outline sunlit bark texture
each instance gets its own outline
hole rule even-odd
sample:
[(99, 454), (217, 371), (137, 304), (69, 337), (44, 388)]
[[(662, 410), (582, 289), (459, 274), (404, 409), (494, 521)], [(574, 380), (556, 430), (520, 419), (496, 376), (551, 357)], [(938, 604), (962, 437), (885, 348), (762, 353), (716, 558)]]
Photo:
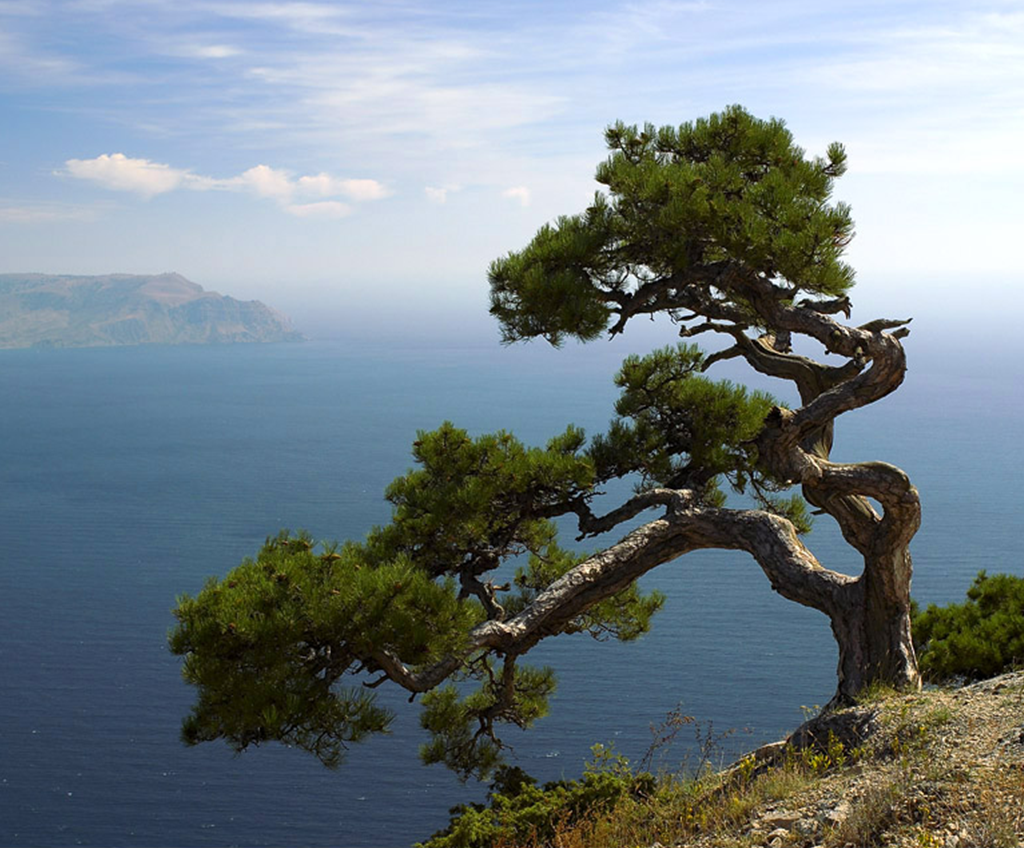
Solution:
[[(225, 578), (178, 602), (172, 645), (199, 697), (183, 728), (187, 742), (224, 738), (238, 749), (272, 739), (305, 747), (331, 765), (339, 761), (346, 745), (387, 727), (392, 716), (373, 702), (376, 686), (397, 685), (421, 700), (427, 762), (443, 762), (464, 775), (487, 775), (500, 760), (502, 723), (526, 727), (545, 712), (555, 675), (521, 661), (538, 641), (569, 631), (630, 640), (646, 631), (663, 598), (638, 591), (636, 578), (693, 550), (716, 548), (747, 552), (779, 594), (827, 614), (840, 652), (835, 703), (847, 701), (874, 681), (909, 689), (920, 684), (910, 633), (910, 541), (921, 522), (918, 494), (902, 470), (883, 462), (835, 463), (829, 457), (837, 418), (894, 392), (904, 379), (906, 320), (880, 320), (849, 326), (852, 271), (841, 259), (854, 231), (848, 207), (830, 200), (834, 181), (846, 168), (843, 148), (833, 143), (822, 158), (807, 158), (779, 120), (762, 121), (735, 107), (676, 128), (612, 126), (606, 133), (610, 156), (596, 171), (603, 189), (584, 212), (543, 227), (528, 246), (493, 263), (489, 272), (493, 312), (508, 343), (539, 337), (557, 346), (568, 336), (587, 341), (623, 332), (636, 317), (666, 314), (684, 341), (625, 362), (615, 381), (622, 391), (608, 432), (589, 438), (572, 425), (543, 448), (527, 448), (508, 433), (472, 437), (450, 424), (420, 436), (412, 448), (417, 467), (388, 487), (393, 520), (360, 542), (325, 548), (284, 532)], [(803, 544), (810, 519), (806, 505), (838, 526), (865, 566), (857, 578), (831, 570)], [(788, 409), (769, 396), (707, 376), (725, 359), (743, 360), (753, 371), (793, 384), (800, 406)], [(582, 541), (625, 525), (629, 532), (612, 546), (586, 557), (558, 547), (554, 518), (570, 517)], [(617, 477), (633, 481), (635, 494), (610, 509), (597, 507), (596, 494)], [(697, 336), (722, 340), (709, 355), (688, 341)], [(746, 495), (738, 507), (727, 502), (731, 491)]]

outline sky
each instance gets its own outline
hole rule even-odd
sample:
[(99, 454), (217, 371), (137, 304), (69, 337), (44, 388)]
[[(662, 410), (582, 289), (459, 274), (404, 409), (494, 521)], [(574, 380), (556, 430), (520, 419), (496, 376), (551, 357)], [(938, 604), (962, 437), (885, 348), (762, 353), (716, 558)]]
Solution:
[(583, 210), (595, 192), (594, 167), (605, 157), (602, 130), (612, 122), (678, 124), (738, 102), (757, 116), (783, 118), (810, 156), (841, 140), (850, 160), (835, 196), (852, 204), (858, 234), (847, 254), (858, 273), (855, 317), (913, 316), (935, 326), (993, 318), (1010, 325), (1022, 306), (1019, 246), (1024, 188), (1024, 1), (954, 2), (947, 0), (609, 2), (412, 2), (233, 2), (225, 0), (0, 0), (0, 271), (84, 274), (178, 272), (208, 289), (277, 306), (316, 334), (332, 326), (458, 327), (486, 320), (486, 268), (492, 259), (524, 246), (542, 223)]

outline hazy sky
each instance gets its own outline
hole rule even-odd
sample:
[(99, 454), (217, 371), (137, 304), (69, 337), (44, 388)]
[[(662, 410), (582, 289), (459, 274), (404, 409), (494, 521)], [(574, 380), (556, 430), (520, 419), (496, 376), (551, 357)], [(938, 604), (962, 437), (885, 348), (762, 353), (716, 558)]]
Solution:
[(396, 311), (424, 315), (446, 308), (484, 309), (488, 261), (525, 243), (542, 222), (583, 209), (594, 191), (593, 168), (604, 155), (601, 130), (612, 121), (678, 123), (738, 102), (757, 115), (783, 117), (807, 152), (818, 155), (832, 139), (845, 143), (851, 166), (836, 195), (852, 204), (859, 231), (849, 256), (860, 274), (855, 301), (881, 313), (961, 313), (965, 290), (1003, 299), (1005, 315), (1021, 307), (1019, 250), (1024, 186), (1024, 2), (708, 0), (704, 2), (232, 2), (228, 0), (0, 0), (0, 271), (90, 273), (177, 271), (210, 289), (267, 301), (300, 315)]

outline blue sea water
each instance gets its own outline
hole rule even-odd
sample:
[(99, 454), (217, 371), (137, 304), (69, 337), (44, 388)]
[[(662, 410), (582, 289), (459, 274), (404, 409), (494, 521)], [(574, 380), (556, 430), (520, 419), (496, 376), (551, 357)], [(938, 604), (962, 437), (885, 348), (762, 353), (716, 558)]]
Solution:
[[(609, 379), (623, 350), (612, 347), (549, 349), (446, 344), (360, 344), (324, 341), (298, 345), (0, 351), (0, 845), (404, 846), (445, 825), (449, 805), (483, 797), (482, 787), (461, 785), (443, 769), (419, 765), (417, 715), (400, 692), (381, 694), (400, 715), (393, 734), (353, 748), (341, 769), (330, 772), (305, 753), (273, 745), (236, 756), (222, 744), (183, 748), (177, 732), (192, 696), (165, 644), (176, 594), (197, 591), (209, 574), (222, 575), (282, 527), (308, 529), (317, 539), (357, 538), (389, 516), (382, 488), (410, 465), (409, 446), (417, 431), (449, 419), (477, 434), (507, 427), (528, 443), (542, 443), (572, 420), (592, 433), (606, 426), (615, 392)], [(549, 716), (528, 732), (511, 735), (516, 762), (541, 779), (578, 775), (592, 743), (605, 742), (636, 759), (651, 741), (650, 728), (679, 703), (707, 732), (738, 731), (721, 742), (722, 756), (776, 738), (802, 720), (801, 707), (828, 701), (835, 683), (835, 649), (825, 617), (779, 598), (749, 557), (706, 551), (660, 567), (643, 581), (669, 595), (651, 633), (634, 644), (598, 643), (583, 636), (558, 638), (538, 647), (530, 659), (555, 666), (561, 683)], [(843, 416), (834, 455), (839, 460), (883, 459), (903, 466), (923, 493), (924, 523), (914, 542), (916, 598), (924, 602), (958, 600), (979, 568), (1022, 574), (1018, 488), (1023, 471), (1021, 374), (991, 374), (935, 361), (914, 366), (903, 389), (872, 408)], [(820, 519), (808, 541), (825, 565), (856, 573), (858, 564), (832, 527)], [(693, 738), (682, 738), (663, 764), (671, 768), (692, 752)]]

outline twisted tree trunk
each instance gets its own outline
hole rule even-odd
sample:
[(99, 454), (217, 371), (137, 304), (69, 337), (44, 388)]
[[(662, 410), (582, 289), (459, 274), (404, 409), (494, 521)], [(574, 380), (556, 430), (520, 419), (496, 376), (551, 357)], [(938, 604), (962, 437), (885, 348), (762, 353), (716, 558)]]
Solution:
[[(804, 306), (788, 304), (768, 280), (718, 273), (716, 280), (723, 289), (732, 287), (757, 304), (758, 312), (775, 331), (756, 339), (748, 336), (746, 314), (720, 301), (710, 302), (690, 288), (674, 289), (663, 280), (656, 299), (638, 292), (639, 313), (672, 306), (688, 308), (709, 318), (706, 323), (680, 332), (685, 336), (708, 331), (727, 333), (735, 339), (735, 346), (707, 358), (705, 368), (722, 359), (741, 356), (758, 372), (795, 383), (803, 403), (797, 410), (774, 409), (756, 441), (759, 459), (775, 478), (800, 485), (808, 502), (837, 521), (845, 540), (863, 556), (864, 571), (856, 578), (825, 568), (803, 544), (789, 521), (764, 510), (734, 510), (707, 506), (689, 489), (660, 488), (644, 492), (601, 518), (593, 515), (584, 501), (555, 507), (550, 515), (576, 512), (584, 537), (605, 532), (651, 508), (665, 507), (665, 515), (634, 530), (618, 543), (590, 557), (540, 593), (526, 609), (511, 619), (485, 621), (472, 632), (464, 651), (430, 667), (412, 670), (384, 651), (373, 656), (390, 678), (412, 692), (431, 690), (477, 650), (501, 652), (509, 663), (546, 637), (563, 631), (576, 617), (652, 569), (693, 550), (715, 548), (747, 551), (757, 561), (777, 593), (829, 615), (839, 654), (837, 690), (829, 706), (847, 703), (876, 681), (903, 689), (921, 686), (910, 628), (911, 539), (920, 525), (920, 499), (905, 472), (885, 462), (835, 463), (829, 459), (836, 417), (885, 397), (901, 384), (907, 367), (900, 339), (906, 335), (905, 321), (878, 321), (853, 329), (830, 317), (849, 308), (845, 300)], [(827, 366), (789, 351), (789, 334), (807, 335), (848, 360), (841, 366)], [(623, 318), (634, 313), (622, 306)], [(883, 508), (880, 516), (870, 500)]]
[[(814, 337), (833, 349), (850, 357), (846, 365), (835, 369), (772, 348), (773, 337), (756, 341), (737, 336), (737, 348), (752, 366), (766, 374), (794, 381), (804, 406), (793, 412), (778, 410), (758, 440), (764, 462), (778, 475), (803, 484), (803, 494), (810, 503), (836, 520), (846, 541), (864, 557), (863, 574), (836, 591), (828, 608), (817, 607), (829, 615), (839, 651), (838, 685), (833, 704), (847, 703), (868, 685), (878, 681), (901, 689), (921, 686), (911, 635), (910, 598), (912, 567), (909, 544), (920, 525), (920, 499), (905, 472), (882, 461), (840, 465), (829, 460), (834, 419), (843, 412), (874, 402), (897, 389), (906, 371), (905, 355), (899, 340), (906, 332), (902, 322), (878, 321), (861, 328), (848, 328), (820, 314), (809, 317), (791, 306), (776, 309), (781, 325)], [(875, 511), (869, 497), (882, 506), (882, 516)], [(859, 371), (870, 360), (868, 371)]]

